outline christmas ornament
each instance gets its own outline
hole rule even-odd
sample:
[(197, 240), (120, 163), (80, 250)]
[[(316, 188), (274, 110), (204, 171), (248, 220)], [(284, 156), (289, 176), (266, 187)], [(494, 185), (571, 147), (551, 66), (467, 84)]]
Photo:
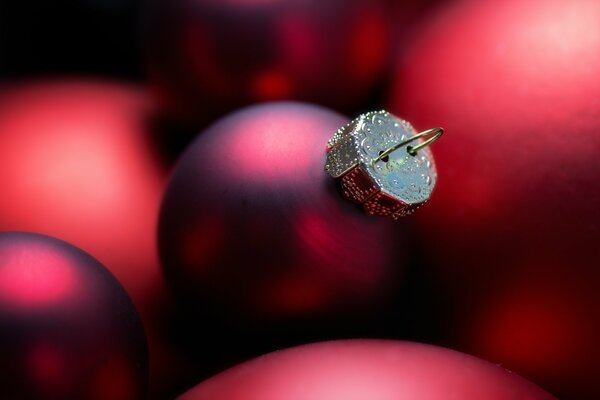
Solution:
[[(570, 398), (594, 398), (597, 391), (596, 379), (600, 354), (599, 346), (594, 345), (600, 335), (600, 314), (598, 310), (597, 271), (579, 270), (577, 256), (567, 261), (563, 255), (542, 249), (519, 263), (512, 279), (505, 279), (492, 287), (487, 287), (485, 295), (480, 295), (477, 304), (463, 307), (465, 314), (454, 319), (457, 323), (453, 330), (459, 348), (468, 349), (494, 362), (517, 366), (524, 376), (542, 377), (548, 388), (553, 388), (558, 393), (564, 393)], [(565, 382), (564, 374), (570, 378)], [(572, 371), (577, 370), (577, 377)]]
[[(400, 58), (389, 108), (419, 125), (442, 124), (453, 136), (453, 141), (442, 141), (436, 148), (436, 162), (444, 164), (434, 198), (416, 219), (423, 236), (436, 244), (436, 251), (423, 254), (438, 271), (452, 298), (457, 325), (471, 331), (470, 325), (479, 323), (465, 316), (481, 315), (472, 308), (496, 302), (492, 298), (512, 299), (510, 307), (519, 308), (509, 289), (518, 285), (519, 270), (535, 271), (542, 282), (549, 273), (564, 276), (566, 286), (578, 286), (581, 274), (587, 277), (583, 291), (593, 293), (588, 304), (600, 305), (598, 263), (600, 176), (597, 160), (600, 148), (600, 105), (592, 100), (600, 97), (600, 80), (595, 71), (600, 69), (600, 4), (592, 1), (530, 0), (448, 3), (427, 26), (422, 26), (408, 52)], [(600, 394), (595, 378), (584, 385), (580, 378), (600, 373), (600, 362), (589, 363), (585, 354), (573, 352), (568, 362), (548, 363), (545, 358), (512, 360), (507, 366), (552, 388), (562, 398), (597, 398)], [(600, 320), (592, 316), (577, 326), (568, 326), (575, 338), (585, 331), (587, 354), (600, 351), (598, 340), (590, 340)], [(545, 342), (530, 337), (521, 329), (513, 334), (522, 336), (522, 348), (545, 346), (549, 355), (558, 346), (569, 347), (567, 339)], [(548, 302), (570, 303), (570, 298), (560, 291), (547, 291)], [(467, 350), (477, 353), (470, 335)], [(580, 393), (580, 387), (595, 387), (594, 392)]]
[(281, 351), (257, 358), (226, 371), (200, 384), (179, 397), (180, 400), (239, 400), (270, 399), (307, 400), (342, 400), (407, 398), (439, 400), (472, 398), (477, 399), (502, 400), (512, 398), (525, 398), (533, 400), (549, 400), (555, 398), (527, 381), (501, 367), (461, 353), (433, 346), (407, 342), (376, 340), (348, 340), (310, 344)]
[(344, 117), (325, 109), (300, 103), (280, 102), (247, 108), (226, 117), (202, 133), (181, 158), (173, 174), (164, 198), (160, 217), (159, 242), (164, 271), (175, 293), (198, 299), (219, 309), (257, 320), (296, 316), (327, 315), (343, 310), (353, 312), (370, 309), (383, 301), (392, 293), (408, 252), (401, 250), (402, 236), (392, 222), (370, 217), (338, 195), (334, 181), (324, 171), (327, 140), (346, 121)]
[(147, 350), (143, 327), (132, 302), (115, 278), (97, 261), (86, 253), (65, 242), (42, 235), (27, 233), (0, 233), (0, 354), (0, 397), (8, 399), (141, 399), (145, 398), (147, 378)]
[(213, 118), (238, 107), (260, 101), (283, 99), (296, 99), (316, 102), (339, 109), (355, 108), (372, 93), (385, 68), (390, 51), (389, 25), (386, 15), (386, 8), (381, 0), (331, 0), (326, 2), (315, 0), (289, 0), (249, 2), (200, 0), (196, 1), (175, 0), (150, 2), (146, 14), (145, 37), (148, 71), (155, 88), (175, 116), (197, 123), (199, 119)]
[[(432, 156), (426, 147), (443, 134), (443, 128), (434, 128), (418, 134), (410, 124), (384, 111), (363, 114), (349, 124), (339, 129), (329, 143), (326, 170), (332, 177), (340, 179), (345, 197), (363, 206), (368, 214), (388, 216), (397, 219), (410, 213), (429, 199), (436, 180), (436, 172)], [(425, 141), (418, 141), (427, 136), (432, 136)]]
[(117, 83), (77, 80), (33, 83), (8, 88), (0, 96), (0, 185), (3, 189), (0, 198), (0, 230), (23, 230), (43, 233), (67, 240), (98, 258), (124, 286), (142, 314), (149, 336), (154, 368), (169, 363), (160, 361), (168, 354), (158, 338), (164, 293), (155, 241), (155, 233), (161, 196), (166, 182), (167, 166), (153, 141), (149, 122), (155, 108), (144, 91), (136, 87)]
[(139, 307), (143, 309), (161, 280), (154, 245), (154, 228), (167, 169), (151, 141), (151, 133), (146, 124), (153, 111), (152, 105), (143, 90), (125, 85), (89, 81), (35, 82), (0, 94), (0, 186), (6, 189), (0, 197), (0, 229), (36, 231), (65, 239), (91, 253), (110, 269), (123, 284)]

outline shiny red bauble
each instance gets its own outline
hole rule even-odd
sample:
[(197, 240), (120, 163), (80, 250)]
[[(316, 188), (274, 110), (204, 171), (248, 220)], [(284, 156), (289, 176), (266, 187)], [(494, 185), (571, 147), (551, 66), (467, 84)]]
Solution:
[(115, 399), (129, 400), (145, 398), (147, 379), (147, 350), (143, 327), (133, 304), (123, 288), (109, 271), (88, 254), (65, 242), (39, 234), (7, 232), (0, 235), (0, 397), (4, 399)]
[(149, 75), (155, 87), (172, 113), (187, 120), (196, 121), (220, 115), (237, 107), (260, 101), (283, 99), (294, 99), (311, 101), (341, 109), (358, 106), (372, 92), (386, 66), (390, 51), (389, 29), (385, 6), (381, 0), (266, 0), (228, 0), (224, 1), (206, 0), (151, 1), (146, 12), (145, 43)]
[(323, 108), (294, 102), (277, 102), (245, 108), (221, 120), (203, 132), (184, 154), (175, 169), (165, 195), (160, 216), (159, 243), (165, 274), (177, 294), (186, 294), (227, 312), (260, 318), (324, 315), (335, 310), (355, 311), (368, 308), (385, 300), (392, 290), (396, 277), (402, 269), (407, 253), (392, 221), (366, 215), (356, 206), (343, 199), (334, 182), (324, 171), (327, 141), (339, 127), (348, 122), (345, 117)]
[(278, 399), (295, 400), (355, 400), (422, 399), (433, 400), (476, 399), (499, 400), (512, 399), (551, 400), (555, 398), (538, 387), (501, 367), (467, 355), (435, 346), (406, 342), (375, 340), (349, 340), (343, 341), (325, 342), (297, 347), (270, 354), (242, 364), (205, 381), (181, 396), (179, 400), (274, 400)]
[[(449, 4), (419, 32), (410, 49), (400, 58), (389, 110), (406, 117), (419, 126), (444, 126), (449, 135), (435, 146), (440, 182), (429, 205), (417, 216), (423, 233), (437, 249), (426, 255), (442, 273), (441, 277), (459, 301), (456, 306), (457, 329), (463, 332), (479, 322), (467, 316), (480, 315), (486, 311), (470, 312), (476, 307), (506, 300), (506, 306), (489, 306), (489, 318), (493, 320), (493, 310), (528, 307), (526, 295), (511, 296), (512, 291), (527, 292), (518, 282), (519, 276), (529, 275), (528, 281), (543, 288), (553, 287), (559, 275), (566, 290), (543, 290), (547, 303), (579, 304), (581, 308), (571, 310), (579, 324), (571, 324), (567, 313), (557, 312), (550, 325), (564, 333), (554, 335), (547, 331), (547, 338), (540, 341), (515, 324), (498, 323), (494, 338), (496, 348), (494, 360), (554, 387), (567, 398), (599, 397), (598, 385), (590, 380), (582, 386), (581, 378), (600, 374), (600, 360), (591, 361), (587, 355), (600, 351), (597, 339), (600, 322), (596, 310), (600, 301), (600, 277), (598, 271), (600, 228), (600, 170), (597, 158), (600, 153), (600, 102), (600, 76), (596, 73), (600, 68), (600, 3), (586, 0), (510, 0), (480, 2), (468, 1)], [(567, 348), (579, 337), (585, 337), (584, 352), (572, 352), (559, 363), (548, 363), (541, 348), (551, 355), (558, 348)], [(527, 360), (511, 353), (528, 354), (527, 348), (536, 348), (538, 356)], [(477, 354), (483, 352), (470, 335), (466, 347)], [(580, 387), (596, 386), (593, 392), (580, 393)], [(582, 312), (590, 317), (582, 319), (577, 316)], [(513, 348), (509, 343), (515, 341), (521, 344)]]
[(111, 271), (126, 289), (141, 313), (149, 333), (153, 359), (157, 316), (163, 286), (155, 240), (155, 234), (160, 201), (167, 177), (167, 170), (152, 136), (151, 123), (154, 107), (146, 92), (138, 87), (119, 83), (72, 79), (33, 83), (7, 88), (0, 95), (0, 198), (0, 230), (22, 230), (43, 233), (68, 241), (93, 255)]

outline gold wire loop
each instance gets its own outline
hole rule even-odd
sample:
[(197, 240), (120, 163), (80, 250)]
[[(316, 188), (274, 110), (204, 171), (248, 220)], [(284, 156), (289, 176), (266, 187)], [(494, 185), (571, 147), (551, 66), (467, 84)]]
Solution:
[(393, 152), (402, 147), (419, 139), (429, 136), (432, 136), (423, 142), (413, 147), (408, 145), (407, 150), (408, 154), (412, 156), (416, 156), (417, 152), (421, 149), (431, 144), (442, 136), (444, 132), (444, 128), (439, 127), (426, 130), (415, 135), (402, 142), (395, 145), (379, 154), (376, 158), (373, 159), (372, 164), (374, 164), (390, 155)]

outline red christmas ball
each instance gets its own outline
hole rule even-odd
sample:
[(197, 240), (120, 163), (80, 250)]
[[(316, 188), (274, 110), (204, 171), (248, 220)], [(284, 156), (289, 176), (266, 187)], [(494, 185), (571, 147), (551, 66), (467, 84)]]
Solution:
[[(571, 334), (554, 336), (554, 340), (541, 341), (511, 324), (510, 338), (522, 344), (517, 348), (544, 348), (549, 355), (558, 347), (569, 348), (571, 340), (584, 336), (587, 352), (571, 352), (566, 363), (548, 363), (541, 350), (529, 359), (508, 356), (510, 345), (498, 346), (494, 360), (506, 365), (554, 388), (565, 397), (599, 397), (598, 385), (589, 380), (585, 386), (595, 386), (594, 394), (579, 395), (582, 377), (596, 376), (600, 371), (600, 362), (586, 360), (586, 354), (600, 352), (597, 339), (600, 319), (594, 309), (600, 304), (598, 262), (600, 175), (597, 159), (600, 148), (600, 103), (594, 100), (600, 95), (600, 5), (597, 1), (509, 0), (478, 2), (473, 1), (450, 3), (420, 31), (410, 48), (400, 59), (391, 100), (391, 110), (422, 126), (437, 125), (445, 127), (449, 136), (435, 147), (440, 182), (427, 208), (416, 217), (424, 234), (435, 246), (435, 250), (426, 254), (455, 298), (456, 327), (472, 332), (474, 308), (506, 299), (508, 309), (527, 307), (528, 296), (511, 296), (511, 288), (519, 286), (519, 276), (529, 274), (544, 287), (553, 287), (556, 276), (561, 276), (567, 288), (581, 287), (587, 301), (575, 300), (582, 308), (571, 313), (592, 311), (587, 319), (576, 318), (578, 325), (570, 325), (568, 316), (554, 315), (552, 325), (568, 330)], [(565, 291), (543, 290), (547, 304), (574, 302), (570, 298), (575, 292), (570, 289)], [(478, 354), (482, 351), (470, 335), (466, 349)], [(489, 318), (494, 319), (495, 306), (489, 306)]]
[(300, 400), (417, 399), (439, 400), (458, 399), (477, 399), (500, 400), (511, 398), (519, 398), (535, 400), (550, 400), (555, 398), (527, 381), (501, 367), (467, 355), (435, 346), (406, 342), (375, 340), (349, 340), (317, 343), (289, 349), (257, 358), (226, 371), (202, 383), (179, 397), (180, 400), (255, 400), (270, 400), (275, 399)]
[(153, 238), (162, 191), (166, 182), (167, 169), (153, 145), (147, 123), (152, 114), (152, 104), (143, 90), (126, 85), (88, 81), (39, 82), (18, 87), (0, 94), (0, 187), (6, 188), (0, 198), (0, 229), (35, 231), (67, 240), (98, 258), (117, 277), (140, 308), (153, 299), (150, 295), (162, 282)]
[(463, 315), (456, 318), (458, 328), (455, 333), (457, 345), (488, 359), (506, 366), (515, 366), (521, 374), (536, 380), (568, 398), (596, 398), (599, 393), (597, 383), (600, 348), (597, 344), (597, 339), (600, 335), (600, 314), (598, 310), (598, 276), (596, 272), (582, 271), (578, 268), (577, 259), (564, 259), (565, 255), (546, 256), (543, 251), (528, 255), (532, 260), (525, 259), (517, 267), (513, 277), (486, 289), (485, 295), (480, 295), (476, 304), (462, 307)]
[(335, 182), (324, 170), (327, 142), (338, 128), (348, 122), (345, 117), (320, 107), (290, 102), (281, 102), (249, 107), (224, 118), (201, 134), (185, 153), (175, 169), (165, 195), (160, 216), (159, 243), (165, 274), (177, 293), (186, 293), (227, 311), (257, 318), (327, 315), (333, 311), (367, 309), (385, 300), (391, 293), (406, 256), (393, 222), (366, 215), (337, 192)]
[(133, 304), (120, 284), (97, 260), (68, 243), (38, 234), (9, 232), (0, 234), (0, 355), (0, 397), (14, 399), (141, 399), (145, 398), (147, 379), (147, 347), (142, 324)]
[[(162, 346), (155, 346), (160, 302), (164, 291), (155, 240), (155, 234), (160, 203), (167, 176), (167, 167), (152, 140), (149, 124), (154, 108), (145, 91), (130, 85), (93, 81), (72, 80), (32, 83), (7, 89), (0, 94), (0, 186), (3, 190), (0, 199), (0, 230), (17, 230), (44, 233), (70, 242), (98, 258), (116, 277), (126, 289), (141, 313), (148, 330), (152, 357), (162, 359)], [(161, 364), (153, 362), (153, 369)]]
[(237, 107), (260, 101), (282, 99), (295, 99), (311, 101), (337, 108), (346, 109), (356, 106), (374, 91), (374, 86), (384, 70), (390, 51), (389, 29), (383, 2), (379, 0), (332, 0), (324, 2), (317, 0), (220, 1), (208, 0), (191, 1), (175, 0), (167, 2), (153, 2), (148, 6), (145, 33), (148, 70), (155, 87), (173, 114), (192, 121), (221, 115)]

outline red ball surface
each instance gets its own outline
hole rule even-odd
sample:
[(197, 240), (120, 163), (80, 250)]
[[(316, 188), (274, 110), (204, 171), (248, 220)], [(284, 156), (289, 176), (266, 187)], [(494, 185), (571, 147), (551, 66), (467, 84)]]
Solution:
[(120, 284), (97, 260), (68, 243), (37, 234), (8, 232), (0, 234), (0, 355), (0, 397), (14, 399), (143, 399), (146, 393), (148, 358), (143, 326), (133, 304)]
[(76, 80), (32, 83), (5, 89), (0, 95), (0, 186), (3, 190), (0, 199), (0, 230), (17, 230), (44, 233), (70, 242), (93, 255), (111, 271), (126, 289), (141, 313), (148, 329), (153, 359), (159, 356), (154, 345), (159, 298), (164, 290), (155, 241), (155, 234), (161, 197), (166, 183), (167, 169), (151, 137), (150, 121), (154, 108), (146, 92), (138, 87), (116, 83)]
[(343, 109), (354, 107), (374, 90), (374, 85), (381, 77), (390, 53), (389, 29), (383, 2), (379, 0), (330, 0), (325, 2), (317, 0), (229, 0), (225, 1), (203, 0), (196, 1), (173, 0), (151, 3), (147, 12), (145, 35), (148, 70), (155, 87), (172, 113), (192, 121), (211, 116), (217, 116), (240, 106), (260, 101), (283, 99), (305, 100)]
[(505, 279), (492, 287), (487, 287), (474, 304), (461, 305), (462, 315), (457, 318), (456, 342), (459, 347), (475, 352), (480, 356), (509, 367), (518, 368), (519, 373), (532, 379), (565, 398), (583, 399), (596, 398), (598, 394), (597, 378), (599, 369), (600, 349), (597, 342), (600, 332), (600, 314), (598, 310), (598, 277), (596, 272), (580, 271), (577, 264), (561, 255), (546, 256), (543, 252), (529, 255), (530, 259), (525, 259), (517, 267), (511, 279)]
[[(600, 255), (598, 246), (600, 221), (600, 169), (597, 161), (600, 147), (600, 88), (600, 2), (584, 0), (510, 0), (506, 1), (465, 1), (448, 4), (427, 24), (421, 28), (410, 48), (400, 59), (389, 110), (409, 119), (418, 126), (444, 126), (448, 134), (435, 148), (440, 180), (430, 204), (417, 216), (423, 233), (436, 247), (427, 254), (456, 300), (455, 307), (459, 336), (477, 322), (472, 308), (505, 300), (508, 308), (529, 307), (525, 296), (511, 297), (512, 288), (519, 286), (519, 276), (530, 275), (529, 283), (540, 281), (540, 287), (553, 287), (559, 275), (568, 289), (537, 291), (549, 303), (575, 303), (581, 308), (570, 311), (575, 315), (586, 314), (588, 318), (573, 316), (579, 323), (570, 325), (569, 313), (559, 312), (552, 316), (552, 325), (569, 334), (555, 335), (548, 330), (543, 341), (512, 324), (499, 324), (493, 340), (508, 340), (496, 346), (494, 360), (556, 388), (567, 397), (582, 398), (580, 387), (596, 386), (593, 397), (600, 395), (596, 383), (581, 381), (600, 372), (600, 363), (587, 356), (600, 351), (597, 339), (600, 322), (596, 309), (600, 303), (597, 265)], [(586, 351), (570, 353), (568, 362), (549, 363), (541, 351), (525, 360), (528, 349), (537, 348), (551, 354), (558, 348), (568, 348), (578, 337), (584, 337)], [(485, 352), (470, 335), (465, 341), (470, 352), (491, 354), (489, 348)], [(488, 319), (493, 320), (497, 307), (490, 306)], [(507, 345), (515, 339), (519, 346)]]
[(431, 400), (483, 399), (494, 400), (517, 399), (550, 400), (555, 398), (536, 386), (503, 368), (465, 354), (442, 348), (417, 343), (377, 340), (350, 340), (311, 344), (285, 350), (257, 358), (226, 371), (202, 383), (179, 397), (180, 400), (255, 400), (360, 400), (364, 399), (377, 400), (400, 399)]
[(35, 231), (67, 240), (98, 258), (117, 277), (140, 308), (152, 299), (147, 297), (161, 281), (154, 235), (161, 195), (166, 181), (167, 170), (153, 145), (148, 124), (153, 108), (144, 91), (133, 86), (87, 81), (65, 81), (33, 84), (17, 87), (0, 94), (0, 187), (5, 188), (0, 199), (0, 229)]
[(323, 108), (300, 103), (280, 102), (246, 108), (221, 120), (201, 134), (181, 158), (174, 172), (165, 195), (160, 218), (159, 243), (165, 272), (177, 293), (187, 293), (225, 309), (256, 317), (305, 316), (330, 313), (334, 310), (356, 310), (371, 307), (389, 296), (407, 254), (393, 221), (364, 215), (358, 207), (344, 200), (336, 190), (335, 181), (324, 172), (327, 141), (339, 127), (348, 122), (345, 117)]

